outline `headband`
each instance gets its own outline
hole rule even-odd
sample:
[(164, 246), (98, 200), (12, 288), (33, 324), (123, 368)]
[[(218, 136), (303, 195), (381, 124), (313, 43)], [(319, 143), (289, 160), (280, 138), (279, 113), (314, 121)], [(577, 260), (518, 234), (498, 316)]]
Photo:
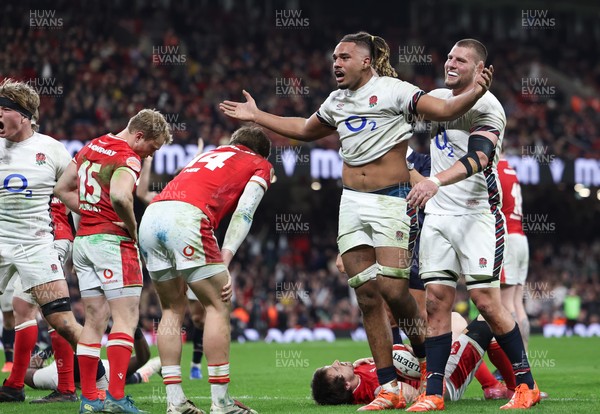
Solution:
[(18, 103), (6, 97), (0, 96), (0, 107), (4, 107), (12, 109), (20, 113), (27, 118), (31, 120), (33, 115), (30, 111), (25, 108)]

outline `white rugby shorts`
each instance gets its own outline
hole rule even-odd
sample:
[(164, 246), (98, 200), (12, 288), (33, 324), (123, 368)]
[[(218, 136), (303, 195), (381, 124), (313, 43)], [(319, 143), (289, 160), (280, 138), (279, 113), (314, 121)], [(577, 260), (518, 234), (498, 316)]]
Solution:
[[(178, 271), (194, 269), (195, 280), (206, 278), (227, 270), (222, 257), (212, 226), (206, 215), (198, 208), (188, 203), (177, 201), (161, 201), (151, 204), (146, 210), (139, 227), (140, 247), (148, 269), (153, 280), (164, 281), (177, 277)], [(192, 272), (183, 272), (188, 275)]]
[(529, 250), (527, 236), (516, 233), (508, 234), (506, 238), (506, 247), (501, 282), (507, 285), (524, 285), (527, 277), (529, 262)]
[(478, 214), (448, 215), (426, 214), (421, 234), (419, 256), (419, 273), (425, 284), (436, 283), (455, 287), (460, 275), (465, 275), (467, 289), (491, 287), (498, 287), (504, 249), (504, 217), (500, 214), (476, 213)]

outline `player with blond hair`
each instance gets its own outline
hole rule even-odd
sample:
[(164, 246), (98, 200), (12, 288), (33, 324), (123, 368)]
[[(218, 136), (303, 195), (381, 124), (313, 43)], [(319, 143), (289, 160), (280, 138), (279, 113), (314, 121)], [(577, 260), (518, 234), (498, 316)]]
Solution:
[[(133, 335), (138, 323), (139, 311), (139, 300), (143, 283), (137, 242), (137, 228), (133, 208), (133, 193), (141, 168), (141, 159), (151, 155), (164, 144), (171, 142), (172, 137), (164, 116), (156, 110), (143, 109), (129, 120), (127, 127), (116, 135), (106, 134), (89, 142), (76, 155), (57, 184), (55, 191), (68, 208), (80, 214), (81, 220), (74, 243), (73, 258), (85, 311), (85, 324), (77, 345), (77, 354), (81, 375), (81, 388), (82, 392), (80, 413), (103, 412), (120, 412), (135, 413), (140, 412), (130, 398), (124, 394), (124, 389), (127, 369), (134, 342)], [(100, 355), (100, 341), (112, 314), (113, 322), (107, 345), (107, 354), (111, 368), (108, 389), (104, 403), (99, 399), (96, 384), (96, 369)]]
[[(54, 186), (69, 164), (70, 155), (62, 144), (48, 135), (41, 134), (34, 129), (33, 119), (39, 110), (40, 98), (36, 91), (26, 83), (7, 78), (0, 85), (0, 293), (4, 291), (12, 278), (18, 277), (24, 292), (30, 293), (34, 301), (40, 305), (42, 313), (50, 325), (75, 348), (82, 328), (71, 313), (69, 294), (58, 252), (54, 247), (53, 228), (49, 208)], [(30, 354), (26, 351), (16, 354), (11, 375), (0, 388), (0, 402), (15, 401), (24, 401), (23, 381)], [(16, 326), (15, 349), (31, 350), (37, 341), (37, 320), (28, 320)]]

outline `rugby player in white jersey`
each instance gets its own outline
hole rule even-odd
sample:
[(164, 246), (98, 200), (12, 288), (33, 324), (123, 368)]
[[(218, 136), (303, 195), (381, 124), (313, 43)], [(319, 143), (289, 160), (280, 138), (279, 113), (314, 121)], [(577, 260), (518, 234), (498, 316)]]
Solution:
[[(390, 327), (384, 308), (384, 301), (388, 304), (399, 325), (425, 326), (418, 313), (414, 298), (409, 294), (408, 281), (410, 270), (410, 225), (416, 222), (416, 210), (408, 207), (405, 198), (410, 189), (408, 169), (406, 163), (407, 140), (412, 136), (411, 125), (404, 117), (417, 113), (428, 119), (443, 121), (453, 119), (465, 113), (487, 90), (491, 82), (492, 68), (482, 70), (477, 81), (466, 94), (446, 99), (431, 97), (414, 85), (395, 78), (396, 73), (389, 63), (390, 50), (384, 39), (364, 32), (344, 36), (335, 49), (333, 55), (333, 71), (338, 89), (330, 94), (319, 110), (308, 118), (281, 117), (259, 110), (250, 93), (243, 92), (247, 102), (223, 101), (219, 107), (226, 115), (244, 121), (252, 121), (281, 135), (301, 141), (313, 141), (337, 133), (341, 143), (340, 155), (344, 161), (342, 175), (344, 187), (339, 214), (338, 246), (349, 278), (349, 285), (355, 288), (365, 327), (382, 389), (377, 398), (359, 410), (377, 410), (403, 408), (406, 404), (398, 386), (392, 360), (392, 341)], [(410, 339), (415, 355), (424, 361), (424, 329), (411, 329)]]
[[(473, 108), (455, 121), (433, 123), (431, 149), (432, 168), (431, 177), (416, 184), (407, 198), (409, 205), (425, 207), (426, 216), (421, 234), (420, 259), (420, 274), (426, 285), (428, 324), (426, 344), (427, 354), (427, 389), (408, 410), (412, 412), (444, 410), (443, 385), (444, 370), (451, 348), (451, 311), (454, 303), (456, 284), (460, 275), (464, 273), (470, 297), (490, 326), (498, 343), (511, 361), (516, 379), (517, 387), (511, 400), (500, 409), (526, 409), (539, 402), (540, 394), (532, 376), (520, 332), (511, 315), (501, 303), (499, 276), (503, 258), (505, 225), (501, 209), (501, 193), (496, 166), (498, 162), (506, 121), (503, 107), (491, 92), (487, 92)], [(485, 65), (487, 50), (478, 40), (465, 39), (456, 43), (448, 55), (444, 68), (446, 89), (434, 90), (429, 94), (440, 98), (459, 97), (472, 89)]]
[[(31, 124), (31, 119), (38, 109), (40, 103), (39, 96), (30, 85), (6, 78), (0, 85), (0, 292), (4, 291), (11, 278), (20, 277), (23, 290), (32, 294), (50, 325), (74, 347), (82, 328), (75, 319), (71, 310), (68, 290), (58, 253), (53, 246), (54, 239), (49, 207), (54, 186), (70, 160), (70, 155), (62, 144), (51, 137), (34, 131)], [(7, 383), (0, 387), (0, 401), (24, 401), (23, 384)], [(19, 333), (27, 334), (29, 326), (17, 328), (15, 342), (19, 342)]]

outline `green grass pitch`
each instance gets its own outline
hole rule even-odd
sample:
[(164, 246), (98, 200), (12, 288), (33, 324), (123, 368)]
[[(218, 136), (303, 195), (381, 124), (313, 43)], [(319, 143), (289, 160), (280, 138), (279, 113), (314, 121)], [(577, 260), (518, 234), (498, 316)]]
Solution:
[[(334, 343), (317, 342), (296, 344), (272, 344), (258, 343), (232, 344), (230, 394), (261, 413), (327, 413), (351, 413), (356, 411), (357, 406), (324, 407), (315, 405), (311, 400), (309, 385), (313, 370), (336, 359), (352, 361), (369, 354), (367, 342), (338, 341)], [(549, 394), (549, 398), (532, 408), (532, 412), (557, 413), (592, 413), (600, 411), (600, 360), (598, 353), (600, 338), (546, 338), (534, 336), (531, 340), (529, 353), (534, 375), (541, 389)], [(165, 393), (160, 376), (154, 376), (149, 384), (129, 385), (125, 391), (132, 396), (139, 408), (154, 413), (166, 413)], [(497, 413), (502, 401), (485, 401), (479, 385), (474, 380), (462, 401), (446, 403), (446, 412)], [(45, 395), (48, 391), (35, 391), (26, 387), (27, 401), (23, 403), (0, 403), (0, 414), (35, 412), (42, 413), (78, 413), (78, 404), (61, 404), (29, 405), (27, 400)], [(182, 368), (184, 379), (183, 386), (187, 396), (208, 413), (210, 407), (209, 386), (206, 380), (192, 381), (188, 380), (191, 346), (186, 344)], [(153, 355), (157, 355), (157, 349), (152, 348)], [(203, 367), (205, 379), (207, 369)]]

